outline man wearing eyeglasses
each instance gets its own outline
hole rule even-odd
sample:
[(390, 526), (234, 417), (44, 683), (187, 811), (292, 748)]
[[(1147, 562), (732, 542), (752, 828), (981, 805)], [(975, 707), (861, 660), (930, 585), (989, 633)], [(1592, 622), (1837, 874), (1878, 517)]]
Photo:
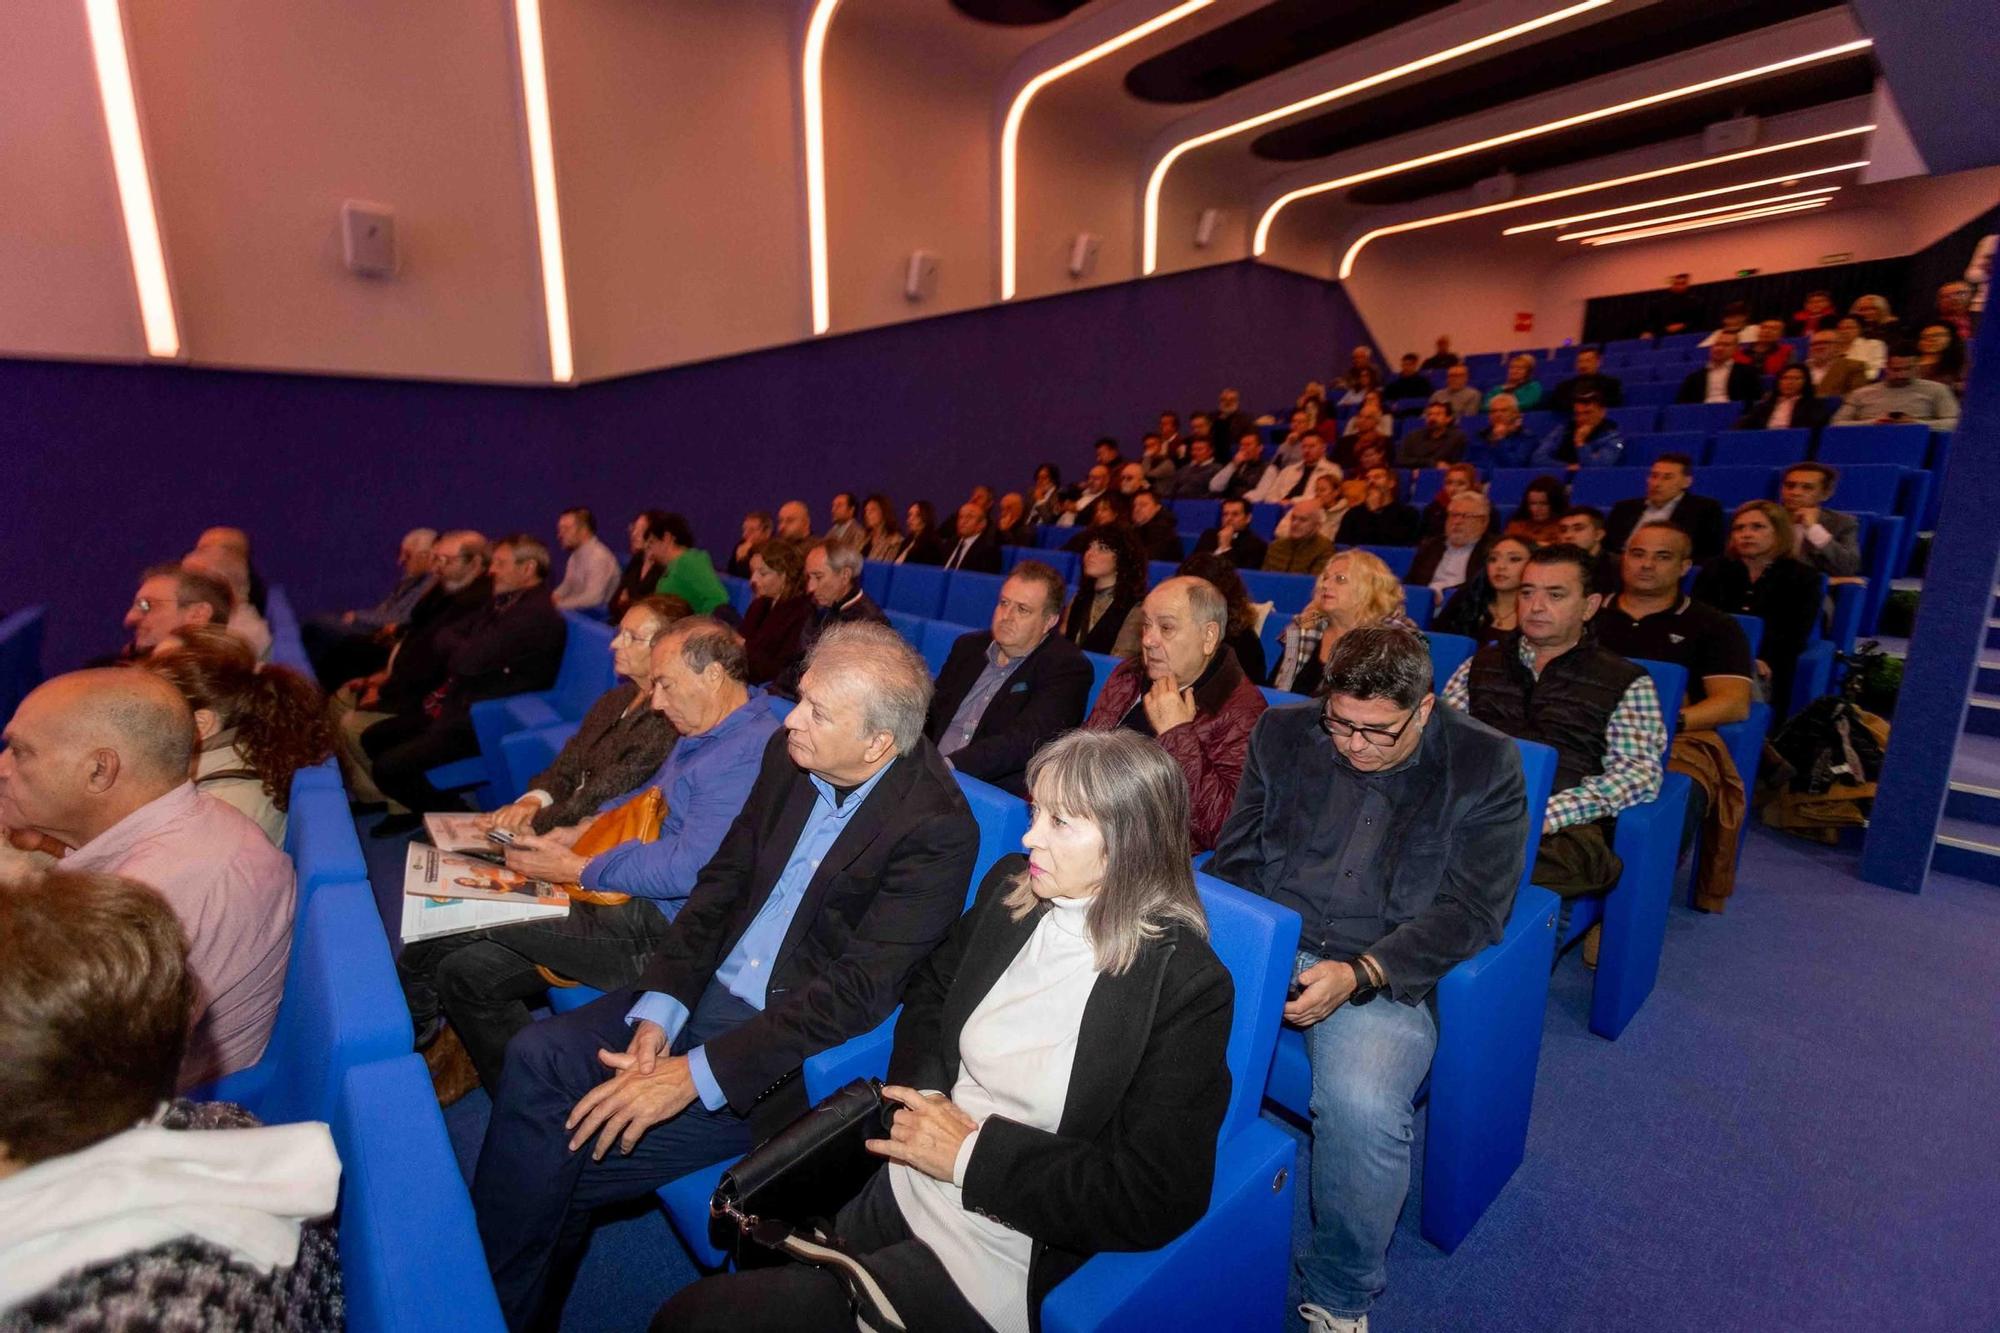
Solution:
[(1323, 700), (1268, 710), (1254, 729), (1234, 806), (1220, 833), (1208, 872), (1294, 909), (1303, 923), (1288, 1022), (1304, 1030), (1313, 1073), (1312, 1241), (1298, 1263), (1307, 1326), (1316, 1333), (1366, 1333), (1368, 1309), (1386, 1286), (1385, 1255), (1409, 1186), (1412, 1099), (1429, 1069), (1439, 1033), (1431, 995), (1449, 969), (1501, 937), (1523, 870), (1528, 825), (1525, 785), (1515, 742), (1467, 715), (1435, 707), (1428, 642), (1414, 630), (1384, 624), (1348, 631), (1327, 662)]

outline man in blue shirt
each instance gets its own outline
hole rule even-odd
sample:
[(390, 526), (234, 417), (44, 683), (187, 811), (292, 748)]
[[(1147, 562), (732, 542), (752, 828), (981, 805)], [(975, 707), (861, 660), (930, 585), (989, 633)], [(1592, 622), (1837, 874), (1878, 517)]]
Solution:
[[(654, 775), (633, 791), (605, 802), (602, 809), (618, 807), (652, 786), (664, 797), (664, 814), (654, 842), (627, 842), (590, 858), (570, 850), (590, 821), (542, 835), (520, 834), (507, 855), (508, 867), (551, 883), (580, 884), (587, 890), (629, 896), (629, 901), (573, 901), (569, 916), (409, 944), (397, 961), (421, 1047), (428, 1047), (447, 1018), (484, 1085), (498, 1084), (510, 1038), (532, 1022), (530, 1006), (542, 1003), (550, 973), (607, 991), (631, 985), (638, 978), (750, 793), (769, 739), (781, 726), (768, 698), (749, 693), (745, 645), (736, 631), (710, 618), (679, 620), (651, 644), (652, 706), (672, 723), (681, 737)], [(441, 1098), (446, 1086), (469, 1087), (463, 1078), (441, 1077)], [(432, 1056), (433, 1069), (449, 1065), (449, 1050)]]
[(942, 941), (961, 910), (978, 846), (978, 830), (953, 777), (922, 731), (932, 689), (923, 661), (885, 625), (829, 625), (814, 647), (799, 685), (800, 701), (768, 745), (750, 794), (635, 987), (521, 1031), (510, 1044), (473, 1186), (474, 1209), (509, 1328), (553, 1327), (598, 1207), (642, 1196), (690, 1171), (738, 1156), (807, 1109), (800, 1072), (804, 1059), (877, 1027), (896, 1008), (911, 971)]

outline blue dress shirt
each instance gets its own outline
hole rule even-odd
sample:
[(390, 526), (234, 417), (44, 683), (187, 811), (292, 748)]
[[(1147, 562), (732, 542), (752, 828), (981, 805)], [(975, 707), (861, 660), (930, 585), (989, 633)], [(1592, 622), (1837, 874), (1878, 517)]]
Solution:
[[(816, 775), (808, 775), (817, 795), (791, 855), (762, 907), (716, 971), (710, 984), (720, 984), (737, 997), (761, 1012), (765, 1006), (769, 973), (805, 893), (826, 854), (882, 778), (895, 763), (891, 761), (839, 802), (833, 787)], [(663, 1028), (670, 1046), (690, 1018), (689, 1010), (677, 999), (662, 992), (646, 992), (627, 1013), (628, 1024), (651, 1020)], [(713, 1112), (728, 1104), (708, 1065), (704, 1046), (687, 1051), (690, 1073), (703, 1105)]]

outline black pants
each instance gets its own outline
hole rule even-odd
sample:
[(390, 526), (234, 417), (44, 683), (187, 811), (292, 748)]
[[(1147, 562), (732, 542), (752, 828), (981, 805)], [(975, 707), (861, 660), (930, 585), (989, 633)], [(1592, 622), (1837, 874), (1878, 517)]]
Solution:
[(539, 964), (564, 977), (607, 992), (634, 985), (672, 924), (651, 900), (636, 898), (610, 908), (576, 901), (567, 918), (532, 922), (414, 942), (404, 947), (397, 968), (416, 1029), (422, 1033), (442, 1012), (456, 1029), (485, 1086), (494, 1087), (500, 1081), (509, 1040), (532, 1022), (530, 1005), (539, 1003), (548, 986), (536, 969)]
[(375, 724), (361, 734), (361, 745), (372, 761), (371, 775), (383, 795), (415, 812), (459, 809), (460, 804), (434, 787), (426, 776), (431, 768), (478, 755), (479, 743), (470, 720), (433, 719), (420, 712), (416, 714), (400, 714)]
[(390, 647), (376, 642), (372, 631), (341, 624), (336, 616), (310, 620), (301, 626), (301, 639), (316, 675), (325, 690), (331, 694), (349, 680), (378, 671), (387, 665)]
[[(662, 1185), (699, 1168), (739, 1156), (753, 1145), (750, 1124), (727, 1107), (711, 1113), (697, 1100), (677, 1116), (646, 1131), (628, 1156), (613, 1147), (600, 1162), (592, 1160), (593, 1143), (571, 1152), (565, 1120), (583, 1095), (612, 1075), (597, 1057), (599, 1049), (623, 1051), (631, 1040), (626, 1015), (638, 994), (622, 989), (575, 1011), (529, 1025), (510, 1043), (503, 1075), (493, 1093), (493, 1110), (471, 1188), (476, 1218), (504, 1317), (512, 1333), (555, 1327), (599, 1208), (648, 1195)], [(718, 985), (709, 986), (671, 1050), (678, 1055), (754, 1018), (756, 1010)]]
[[(651, 1323), (651, 1333), (814, 1333), (855, 1329), (855, 1315), (841, 1281), (830, 1272), (804, 1263), (788, 1263), (709, 1277), (684, 1288), (661, 1307)], [(965, 1299), (929, 1246), (912, 1236), (895, 1200), (887, 1169), (878, 1171), (860, 1193), (839, 1212), (833, 1224), (841, 1248), (859, 1259), (883, 1288), (912, 1333), (991, 1333), (991, 1327)]]
[(1564, 898), (1569, 898), (1607, 891), (1615, 885), (1622, 871), (1622, 861), (1612, 850), (1609, 836), (1602, 825), (1592, 823), (1571, 826), (1542, 836), (1531, 882)]

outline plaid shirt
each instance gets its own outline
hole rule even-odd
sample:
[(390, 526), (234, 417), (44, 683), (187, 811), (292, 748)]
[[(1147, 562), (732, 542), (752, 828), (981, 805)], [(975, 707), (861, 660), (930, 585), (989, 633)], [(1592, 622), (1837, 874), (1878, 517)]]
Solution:
[[(1549, 798), (1544, 825), (1544, 833), (1615, 816), (1626, 808), (1654, 799), (1661, 788), (1667, 733), (1651, 677), (1643, 673), (1627, 689), (1607, 722), (1604, 770)], [(1470, 660), (1460, 665), (1443, 689), (1444, 703), (1460, 711), (1468, 712)], [(1517, 648), (1521, 662), (1537, 677), (1534, 648), (1522, 637)]]

